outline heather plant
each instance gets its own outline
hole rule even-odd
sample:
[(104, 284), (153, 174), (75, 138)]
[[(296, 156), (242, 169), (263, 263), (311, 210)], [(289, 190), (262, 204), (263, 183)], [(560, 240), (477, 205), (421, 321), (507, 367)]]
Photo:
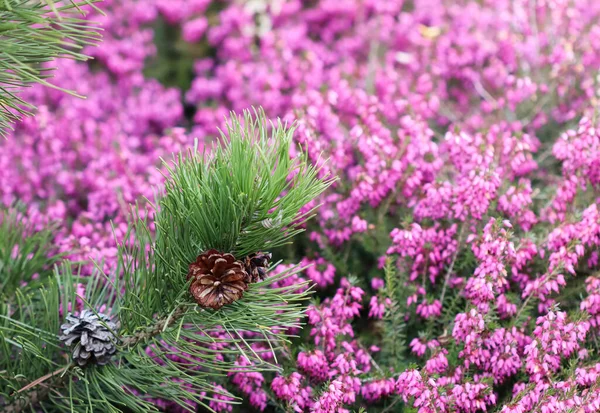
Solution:
[[(126, 238), (129, 205), (137, 200), (140, 218), (155, 219), (149, 200), (169, 172), (158, 160), (196, 145), (210, 153), (229, 112), (262, 106), (267, 117), (296, 123), (289, 155), (303, 154), (319, 178), (338, 177), (319, 197), (299, 207), (301, 216), (316, 215), (312, 221), (280, 221), (277, 215), (259, 222), (280, 238), (289, 224), (306, 230), (291, 243), (269, 251), (282, 261), (268, 271), (272, 287), (303, 295), (310, 286), (314, 292), (299, 325), (281, 326), (281, 333), (297, 336), (273, 352), (260, 345), (252, 347), (259, 357), (227, 359), (235, 366), (213, 388), (222, 390), (205, 404), (214, 411), (383, 412), (600, 412), (598, 325), (600, 315), (598, 173), (600, 165), (598, 112), (600, 55), (600, 3), (593, 0), (484, 0), (218, 1), (104, 1), (105, 17), (95, 16), (105, 26), (104, 44), (86, 51), (97, 59), (91, 65), (60, 60), (56, 84), (88, 96), (86, 101), (36, 86), (22, 95), (38, 106), (37, 114), (17, 126), (8, 143), (0, 142), (0, 198), (6, 206), (18, 201), (26, 204), (27, 217), (38, 229), (57, 221), (49, 251), (82, 263), (80, 276), (91, 276), (96, 267), (113, 274), (120, 266), (116, 239)], [(153, 397), (151, 403), (166, 411), (177, 411), (169, 397)], [(258, 371), (259, 358), (280, 367), (279, 371)], [(304, 269), (284, 278), (277, 278), (298, 263)], [(222, 224), (218, 216), (203, 236)], [(239, 407), (227, 402), (235, 395), (243, 401)]]

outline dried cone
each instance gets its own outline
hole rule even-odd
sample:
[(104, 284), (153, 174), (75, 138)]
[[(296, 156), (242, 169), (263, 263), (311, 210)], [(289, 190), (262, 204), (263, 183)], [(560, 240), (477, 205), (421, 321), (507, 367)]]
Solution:
[(234, 256), (228, 253), (222, 253), (214, 249), (211, 249), (199, 255), (194, 263), (190, 264), (187, 279), (192, 281), (190, 287), (190, 291), (196, 301), (201, 307), (218, 309), (241, 298), (244, 292), (248, 287), (246, 280), (248, 276), (241, 261), (237, 261)]
[(272, 257), (270, 253), (257, 252), (248, 256), (244, 259), (244, 263), (245, 269), (248, 275), (247, 283), (253, 283), (258, 282), (264, 280), (266, 276), (266, 272), (269, 266), (269, 263)]
[(78, 315), (74, 315), (70, 313), (66, 316), (66, 323), (61, 325), (61, 334), (59, 340), (72, 348), (72, 359), (80, 366), (91, 364), (106, 365), (117, 350), (116, 346), (117, 338), (114, 333), (118, 328), (118, 324), (111, 321), (109, 317), (101, 313), (97, 314), (90, 310), (85, 309)]

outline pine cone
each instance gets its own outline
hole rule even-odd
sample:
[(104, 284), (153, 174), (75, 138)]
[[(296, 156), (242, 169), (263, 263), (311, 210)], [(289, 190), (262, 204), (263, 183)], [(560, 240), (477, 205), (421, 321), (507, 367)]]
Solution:
[(272, 254), (267, 252), (268, 253), (257, 252), (246, 257), (244, 260), (245, 271), (248, 273), (247, 283), (253, 283), (258, 282), (264, 280), (266, 276), (266, 272), (269, 266), (269, 262), (272, 258)]
[(77, 317), (69, 313), (66, 318), (67, 323), (61, 325), (61, 336), (58, 338), (67, 345), (73, 348), (72, 359), (80, 366), (84, 366), (89, 363), (101, 365), (107, 364), (112, 356), (116, 351), (116, 347), (117, 337), (112, 333), (118, 329), (118, 324), (110, 321), (109, 317), (100, 313), (97, 315), (93, 312), (89, 310), (83, 310)]
[(190, 264), (187, 279), (192, 281), (190, 287), (190, 291), (198, 304), (203, 307), (218, 309), (224, 305), (229, 304), (241, 298), (244, 292), (248, 287), (246, 280), (248, 276), (245, 270), (242, 262), (236, 260), (232, 254), (219, 252), (216, 250), (212, 249), (199, 255), (194, 263)]

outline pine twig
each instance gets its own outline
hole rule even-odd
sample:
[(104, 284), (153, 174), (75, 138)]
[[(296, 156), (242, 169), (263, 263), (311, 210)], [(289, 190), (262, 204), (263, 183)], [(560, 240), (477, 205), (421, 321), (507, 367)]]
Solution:
[[(33, 381), (14, 393), (18, 394), (26, 392), (25, 397), (17, 399), (12, 403), (4, 406), (2, 411), (5, 413), (18, 413), (28, 406), (36, 404), (46, 398), (50, 391), (51, 387), (53, 387), (57, 384), (56, 380), (50, 385), (46, 385), (41, 388), (42, 389), (30, 390), (46, 381), (62, 374), (72, 367), (74, 365), (70, 364), (55, 371), (45, 375)], [(62, 380), (62, 376), (57, 379)]]
[(12, 403), (7, 405), (2, 408), (2, 413), (19, 413), (29, 406), (34, 405), (38, 403), (46, 398), (50, 391), (50, 386), (44, 386), (43, 388), (31, 391), (27, 393), (25, 397), (17, 399)]
[(37, 379), (27, 385), (16, 392), (18, 394), (26, 391), (47, 380), (53, 377), (61, 374), (69, 369), (72, 365), (70, 364), (68, 365), (48, 374)]
[(176, 310), (166, 317), (159, 319), (156, 324), (145, 330), (137, 332), (135, 334), (125, 337), (121, 341), (123, 347), (132, 347), (151, 338), (161, 334), (164, 330), (172, 325), (182, 317), (187, 311), (185, 305), (180, 305)]

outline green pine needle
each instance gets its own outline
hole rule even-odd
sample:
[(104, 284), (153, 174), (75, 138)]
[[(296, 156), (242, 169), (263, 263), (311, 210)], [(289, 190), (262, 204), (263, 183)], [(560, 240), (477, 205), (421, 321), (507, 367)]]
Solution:
[(242, 116), (232, 115), (225, 134), (221, 135), (222, 141), (208, 154), (191, 153), (186, 157), (179, 157), (174, 167), (169, 167), (170, 179), (166, 185), (166, 194), (160, 201), (161, 210), (168, 212), (157, 216), (158, 233), (165, 237), (157, 241), (172, 244), (186, 243), (188, 251), (179, 251), (190, 259), (211, 248), (231, 253), (240, 259), (253, 252), (269, 250), (287, 243), (302, 230), (302, 225), (311, 215), (313, 210), (299, 214), (301, 208), (320, 194), (331, 184), (332, 179), (319, 179), (320, 169), (309, 164), (305, 153), (301, 153), (294, 159), (289, 158), (294, 129), (279, 122), (275, 125), (270, 124), (262, 111), (256, 111), (254, 118), (248, 110)]
[(30, 224), (25, 221), (21, 206), (15, 208), (0, 208), (0, 297), (4, 297), (0, 302), (7, 301), (13, 296), (16, 289), (23, 284), (33, 287), (34, 278), (42, 280), (51, 274), (54, 263), (60, 259), (60, 255), (49, 257), (53, 227), (46, 228), (38, 231)]
[(60, 90), (79, 97), (75, 92), (61, 89), (48, 82), (53, 71), (45, 64), (59, 57), (86, 61), (89, 57), (80, 52), (83, 47), (97, 44), (100, 39), (99, 29), (95, 24), (83, 19), (84, 15), (81, 6), (92, 4), (100, 0), (82, 0), (78, 2), (71, 0), (58, 7), (53, 0), (1, 0), (0, 5), (0, 136), (6, 136), (12, 124), (24, 115), (30, 115), (34, 106), (20, 98), (19, 94), (23, 89), (37, 83)]

